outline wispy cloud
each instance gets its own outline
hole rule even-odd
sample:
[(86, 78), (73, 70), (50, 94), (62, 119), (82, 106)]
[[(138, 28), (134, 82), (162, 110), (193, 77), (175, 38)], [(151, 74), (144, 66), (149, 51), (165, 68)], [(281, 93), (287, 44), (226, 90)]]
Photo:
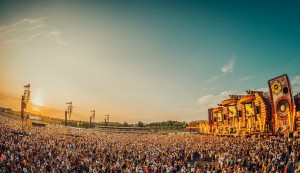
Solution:
[(236, 56), (233, 56), (229, 62), (223, 66), (221, 70), (223, 72), (221, 73), (227, 74), (225, 73), (233, 72), (233, 69), (235, 64)]
[(254, 78), (254, 76), (247, 76), (242, 78), (239, 80), (246, 81)]
[(48, 35), (54, 39), (57, 43), (64, 46), (67, 45), (65, 41), (62, 39), (61, 34), (59, 31), (51, 31), (47, 33), (49, 34)]
[(259, 88), (253, 90), (257, 91), (268, 92), (269, 90), (269, 88), (265, 87), (263, 88)]
[(229, 96), (230, 95), (234, 93), (234, 91), (230, 91), (226, 90), (221, 92), (217, 95), (206, 95), (201, 97), (197, 99), (196, 103), (200, 106), (206, 107), (207, 108), (212, 107), (216, 107), (218, 103), (221, 103), (221, 101), (227, 99)]
[(20, 44), (29, 42), (34, 40), (40, 37), (43, 38), (48, 38), (48, 40), (52, 40), (53, 41), (59, 45), (63, 45), (64, 46), (68, 44), (62, 39), (61, 33), (60, 31), (51, 29), (46, 23), (45, 18), (38, 18), (36, 19), (23, 19), (14, 23), (10, 25), (4, 26), (0, 26), (0, 44), (5, 46), (15, 44)]
[(212, 102), (215, 98), (215, 96), (213, 95), (207, 95), (203, 96), (199, 98), (198, 97), (197, 104), (202, 106), (203, 105), (211, 104)]
[(41, 35), (42, 33), (40, 32), (38, 33), (34, 33), (28, 37), (26, 38), (17, 38), (9, 40), (6, 41), (7, 44), (19, 44), (29, 42), (35, 39)]
[(226, 91), (222, 91), (218, 96), (219, 97), (225, 97), (223, 96), (227, 97), (235, 92), (231, 90), (224, 90)]
[(196, 101), (196, 105), (198, 105), (197, 109), (199, 109), (199, 115), (200, 115), (202, 119), (206, 119), (207, 115), (207, 110), (210, 108), (218, 107), (217, 103), (218, 104), (220, 103), (224, 100), (229, 98), (229, 94), (230, 95), (235, 93), (235, 91), (225, 90), (216, 95), (212, 95), (212, 94), (199, 97)]
[[(236, 56), (233, 56), (228, 63), (224, 65), (221, 69), (222, 73), (225, 74), (231, 72), (233, 72), (233, 69), (235, 64)], [(209, 83), (211, 83), (219, 79), (221, 77), (217, 76), (213, 76), (208, 80), (204, 82)], [(242, 80), (247, 80), (251, 79), (249, 77), (244, 79), (240, 79)], [(250, 77), (252, 78), (254, 77)]]
[(37, 37), (41, 35), (40, 31), (39, 33), (36, 33), (32, 35), (27, 39), (24, 40), (24, 42), (28, 42), (35, 39)]
[(211, 83), (218, 79), (220, 77), (214, 76), (212, 78), (206, 81), (206, 83)]
[(45, 26), (46, 26), (45, 23), (45, 18), (38, 18), (36, 19), (23, 19), (14, 23), (10, 25), (4, 26), (0, 26), (0, 32), (2, 33), (4, 31), (11, 31), (20, 26), (22, 26), (24, 28), (34, 29), (39, 28)]
[(297, 84), (300, 85), (300, 75), (298, 75), (291, 78), (291, 84), (293, 85)]

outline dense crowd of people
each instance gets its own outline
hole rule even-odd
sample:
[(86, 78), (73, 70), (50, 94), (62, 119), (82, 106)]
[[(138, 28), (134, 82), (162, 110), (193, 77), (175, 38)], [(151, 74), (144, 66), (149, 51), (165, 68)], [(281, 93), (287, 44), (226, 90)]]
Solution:
[(271, 137), (262, 139), (258, 138), (230, 138), (210, 136), (192, 135), (172, 135), (150, 134), (131, 134), (105, 133), (90, 129), (84, 130), (49, 124), (45, 127), (26, 127), (27, 134), (20, 134), (21, 120), (13, 119), (7, 115), (0, 115), (0, 172), (50, 172), (61, 173), (81, 172), (102, 173), (106, 172), (125, 173), (158, 173), (163, 172), (170, 173), (174, 172), (191, 173), (245, 173), (256, 172), (293, 173), (300, 172), (299, 159), (300, 161), (300, 140), (296, 138), (287, 138)]

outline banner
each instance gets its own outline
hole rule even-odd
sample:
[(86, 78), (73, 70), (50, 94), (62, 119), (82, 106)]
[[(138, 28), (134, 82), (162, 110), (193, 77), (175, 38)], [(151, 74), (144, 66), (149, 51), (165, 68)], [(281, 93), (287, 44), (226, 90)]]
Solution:
[(255, 112), (254, 114), (255, 111), (254, 106), (252, 103), (247, 103), (246, 105), (245, 103), (246, 116), (254, 116)]
[(29, 119), (34, 120), (41, 120), (41, 117), (37, 116), (30, 115), (29, 118)]
[(233, 117), (237, 116), (237, 110), (235, 105), (233, 106), (228, 106), (229, 117)]

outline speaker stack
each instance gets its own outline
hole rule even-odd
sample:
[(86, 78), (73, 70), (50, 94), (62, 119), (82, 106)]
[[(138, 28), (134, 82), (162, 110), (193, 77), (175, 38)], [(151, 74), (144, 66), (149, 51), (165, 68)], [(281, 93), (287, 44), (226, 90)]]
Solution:
[(289, 128), (290, 132), (294, 130), (293, 106), (292, 93), (290, 83), (287, 75), (285, 74), (283, 75), (275, 78), (268, 81), (269, 88), (270, 90), (270, 94), (273, 106), (273, 110), (274, 114), (273, 113), (273, 118), (275, 125), (275, 132), (276, 132), (280, 129), (285, 129)]

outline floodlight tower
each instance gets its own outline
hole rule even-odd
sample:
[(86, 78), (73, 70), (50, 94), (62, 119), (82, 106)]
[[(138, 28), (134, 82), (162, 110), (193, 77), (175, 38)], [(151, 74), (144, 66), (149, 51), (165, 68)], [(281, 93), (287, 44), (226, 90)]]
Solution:
[(107, 122), (109, 122), (109, 115), (106, 115), (107, 119)]
[(93, 111), (89, 111), (92, 113), (90, 117), (90, 127), (92, 127), (92, 122), (95, 122), (95, 110), (91, 110)]
[(65, 125), (67, 125), (67, 115), (69, 115), (69, 120), (71, 120), (71, 116), (73, 108), (72, 103), (71, 101), (66, 103), (68, 106), (65, 111)]
[(22, 127), (22, 132), (24, 129), (24, 113), (27, 106), (27, 104), (30, 99), (30, 84), (28, 84), (24, 86), (24, 92), (22, 96), (21, 105), (21, 111)]
[(109, 122), (109, 115), (105, 115), (106, 119), (105, 117), (105, 127)]
[(93, 111), (89, 111), (93, 114), (91, 116), (93, 121), (95, 122), (95, 110), (91, 110)]

